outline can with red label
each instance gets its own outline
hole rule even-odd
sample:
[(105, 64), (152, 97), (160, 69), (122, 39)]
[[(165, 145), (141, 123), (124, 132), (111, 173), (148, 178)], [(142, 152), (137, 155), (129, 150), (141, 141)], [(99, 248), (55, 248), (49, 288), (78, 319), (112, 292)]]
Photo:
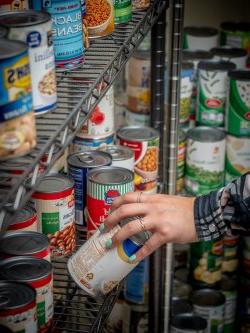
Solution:
[(67, 177), (62, 175), (57, 174), (44, 177), (38, 186), (37, 190), (32, 196), (37, 211), (39, 223), (39, 231), (47, 235), (50, 240), (50, 246), (52, 255), (59, 256), (69, 255), (75, 248), (76, 244), (75, 221), (75, 208), (74, 185), (73, 181)]
[[(28, 284), (36, 290), (36, 303), (37, 309), (38, 331), (40, 333), (44, 333), (48, 332), (50, 327), (51, 327), (53, 314), (53, 301), (52, 286), (53, 282), (52, 271), (52, 265), (48, 261), (28, 256), (20, 256), (2, 260), (0, 263), (0, 278), (4, 280), (23, 282)], [(27, 332), (37, 332), (35, 331), (31, 331), (27, 330)]]
[(149, 191), (152, 193), (157, 191), (158, 164), (159, 146), (159, 133), (155, 129), (148, 127), (132, 126), (130, 127), (124, 127), (120, 129), (117, 133), (117, 137), (121, 145), (126, 146), (130, 148), (134, 151), (135, 157), (135, 164), (134, 168), (135, 174), (135, 189), (139, 191)]
[(0, 235), (0, 253), (3, 257), (26, 256), (33, 256), (37, 258), (44, 259), (50, 261), (50, 252), (49, 241), (46, 235), (37, 232), (27, 231), (9, 231)]
[[(10, 332), (17, 333), (21, 332), (28, 333), (37, 333), (36, 305), (36, 291), (30, 286), (26, 284), (22, 283), (5, 281), (1, 281), (0, 284), (0, 333)], [(11, 331), (6, 330), (2, 330), (2, 325), (9, 328)]]
[(16, 230), (27, 231), (37, 231), (38, 229), (38, 223), (36, 210), (29, 204), (27, 204), (24, 208), (20, 210), (17, 216), (12, 223), (8, 225), (8, 230), (13, 230), (18, 231)]
[(113, 200), (119, 196), (124, 195), (125, 193), (134, 191), (134, 187), (133, 180), (134, 177), (132, 172), (124, 168), (116, 167), (101, 167), (90, 171), (87, 176), (87, 207), (86, 211), (87, 221), (87, 229), (90, 233), (94, 232), (105, 219), (108, 215)]

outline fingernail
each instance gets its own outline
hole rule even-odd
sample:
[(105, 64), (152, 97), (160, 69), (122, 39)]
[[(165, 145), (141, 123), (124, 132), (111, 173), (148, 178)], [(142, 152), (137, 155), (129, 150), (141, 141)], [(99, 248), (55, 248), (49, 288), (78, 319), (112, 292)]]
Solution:
[(112, 245), (112, 243), (113, 243), (111, 239), (108, 239), (105, 244), (105, 245), (107, 249), (111, 249)]
[(105, 230), (105, 225), (103, 222), (101, 225), (100, 223), (99, 230), (101, 233)]
[(130, 256), (128, 260), (130, 261), (128, 262), (132, 262), (131, 263), (135, 261), (136, 259), (136, 255), (134, 254), (131, 256)]

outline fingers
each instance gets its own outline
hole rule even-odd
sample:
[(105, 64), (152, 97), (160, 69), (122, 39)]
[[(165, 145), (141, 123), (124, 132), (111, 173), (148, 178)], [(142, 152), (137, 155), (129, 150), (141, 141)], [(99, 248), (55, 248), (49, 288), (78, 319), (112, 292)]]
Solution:
[(151, 195), (146, 194), (142, 192), (129, 192), (122, 196), (115, 199), (111, 207), (112, 212), (113, 211), (122, 205), (132, 203), (143, 203), (150, 202), (149, 197), (151, 197)]
[(135, 253), (136, 257), (135, 262), (140, 261), (144, 259), (144, 258), (148, 256), (158, 248), (165, 243), (164, 242), (164, 241), (158, 233), (154, 233), (150, 238), (143, 246), (143, 247)]

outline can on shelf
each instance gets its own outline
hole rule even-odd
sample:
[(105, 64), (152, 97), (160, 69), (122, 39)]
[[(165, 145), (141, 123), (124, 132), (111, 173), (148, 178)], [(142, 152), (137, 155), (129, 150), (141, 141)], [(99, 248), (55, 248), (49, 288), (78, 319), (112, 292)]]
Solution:
[(229, 22), (225, 22), (221, 23), (220, 28), (221, 28), (220, 43), (222, 45), (234, 47), (242, 48), (246, 49), (249, 54), (250, 52), (250, 22), (233, 22), (227, 21)]
[(72, 143), (70, 147), (70, 151), (71, 153), (78, 152), (82, 152), (91, 150), (95, 150), (101, 148), (103, 148), (114, 143), (114, 134), (112, 133), (113, 134), (106, 136), (108, 137), (100, 138), (91, 138), (93, 139), (87, 138), (82, 138), (77, 136), (74, 138)]
[(0, 281), (0, 324), (5, 326), (9, 328), (13, 333), (22, 332), (28, 332), (37, 333), (37, 326), (36, 303), (36, 293), (35, 289), (28, 285), (23, 283), (15, 282), (4, 281)]
[(184, 37), (183, 48), (186, 49), (195, 51), (196, 50), (200, 50), (209, 51), (213, 48), (218, 46), (219, 39), (218, 30), (214, 28), (208, 27), (201, 27), (189, 26), (184, 28)]
[(185, 300), (189, 300), (192, 289), (190, 285), (176, 278), (174, 278), (173, 282), (173, 286), (172, 299)]
[(199, 125), (212, 126), (219, 127), (224, 125), (225, 115), (225, 105), (227, 96), (228, 80), (228, 72), (236, 68), (235, 64), (231, 62), (200, 62), (198, 65), (198, 73), (197, 96), (197, 112), (196, 119)]
[(238, 256), (238, 250), (239, 236), (235, 235), (225, 235), (223, 239), (223, 249), (224, 249), (222, 265), (222, 271), (223, 273), (234, 274), (237, 272), (238, 264), (239, 261)]
[(8, 38), (12, 40), (18, 40), (27, 43), (29, 50), (29, 58), (31, 75), (32, 89), (33, 104), (35, 115), (40, 115), (49, 111), (55, 108), (57, 100), (56, 88), (55, 63), (54, 51), (52, 41), (52, 21), (50, 15), (45, 12), (38, 12), (31, 10), (26, 11), (12, 12), (7, 12), (0, 14), (0, 23), (9, 29)]
[(187, 136), (186, 164), (185, 179), (185, 187), (188, 192), (196, 195), (208, 193), (209, 191), (218, 189), (223, 186), (224, 182), (225, 156), (225, 133), (219, 129), (200, 126), (188, 131)]
[(114, 0), (114, 10), (115, 24), (120, 24), (127, 23), (131, 20), (132, 16), (132, 0)]
[(250, 137), (250, 110), (249, 112), (250, 104), (250, 96), (249, 92), (250, 86), (250, 71), (246, 70), (237, 70), (229, 72), (229, 81), (230, 79), (229, 88), (229, 93), (227, 107), (227, 115), (226, 128), (229, 134), (241, 137), (242, 136), (246, 137)]
[(98, 105), (93, 111), (88, 119), (78, 132), (76, 137), (87, 138), (105, 138), (110, 135), (114, 132), (114, 90), (112, 86), (110, 88), (101, 100)]
[(27, 0), (2, 0), (1, 3), (0, 7), (0, 11), (12, 11), (16, 10), (16, 11), (29, 9), (29, 1)]
[(32, 231), (36, 232), (38, 229), (38, 222), (36, 210), (29, 204), (27, 204), (24, 208), (19, 211), (15, 220), (10, 223), (8, 227), (8, 230), (17, 231)]
[(113, 33), (115, 28), (114, 19), (114, 5), (112, 0), (86, 0), (86, 14), (85, 18), (88, 31), (89, 35), (89, 38), (94, 38), (103, 37), (109, 35)]
[(74, 250), (76, 245), (75, 220), (75, 208), (74, 185), (73, 181), (67, 177), (59, 174), (57, 175), (52, 175), (44, 177), (41, 181), (35, 193), (33, 193), (32, 198), (36, 208), (39, 222), (39, 226), (38, 230), (48, 236), (50, 243), (51, 254), (57, 256), (62, 256), (71, 254)]
[(171, 318), (170, 327), (170, 333), (203, 333), (207, 332), (206, 327), (207, 329), (207, 322), (202, 316), (198, 316), (193, 314), (180, 314)]
[(138, 113), (133, 112), (128, 109), (126, 109), (126, 122), (127, 126), (150, 126), (150, 114)]
[(139, 191), (148, 191), (157, 192), (158, 163), (159, 147), (159, 135), (158, 131), (152, 128), (148, 127), (130, 126), (132, 127), (124, 127), (120, 129), (117, 133), (117, 138), (120, 145), (126, 146), (130, 148), (134, 151), (135, 157), (135, 163), (134, 167), (135, 175), (135, 189)]
[(221, 282), (221, 290), (223, 294), (225, 297), (225, 302), (224, 323), (224, 331), (222, 332), (229, 333), (234, 333), (235, 331), (235, 326), (237, 299), (237, 281), (224, 275)]
[(206, 333), (219, 332), (223, 332), (224, 324), (225, 297), (220, 291), (211, 289), (202, 289), (194, 292), (193, 291), (192, 300), (195, 315), (201, 316), (203, 318), (207, 320), (207, 328)]
[(241, 48), (230, 48), (221, 47), (217, 48), (214, 48), (210, 51), (213, 55), (213, 61), (218, 61), (216, 62), (225, 61), (229, 61), (235, 64), (237, 69), (242, 69), (246, 68), (247, 58), (247, 52), (245, 49)]
[(150, 0), (132, 0), (132, 7), (133, 11), (142, 10), (143, 10), (147, 9), (150, 5)]
[[(49, 171), (48, 170), (48, 175), (57, 174), (59, 173), (62, 174), (65, 172), (66, 168), (66, 164), (68, 153), (68, 149), (64, 149), (66, 150), (60, 154), (60, 155), (53, 164)], [(39, 172), (44, 172), (48, 162), (54, 159), (57, 154), (59, 153), (60, 149), (60, 147), (59, 146), (55, 146), (52, 156), (50, 158), (50, 152), (46, 152), (42, 157), (40, 160)]]
[(41, 233), (29, 231), (11, 231), (0, 234), (0, 254), (5, 258), (17, 256), (31, 256), (49, 261), (50, 261), (50, 254), (49, 241), (47, 237)]
[(123, 316), (124, 320), (123, 321), (122, 332), (125, 333), (133, 333), (148, 332), (148, 306), (144, 305), (138, 305), (126, 303), (124, 306), (124, 312)]
[(189, 122), (190, 117), (191, 101), (193, 85), (193, 69), (194, 65), (190, 62), (182, 62), (181, 67), (181, 78), (180, 99), (180, 120), (179, 118), (180, 123), (185, 123)]
[(106, 152), (94, 151), (84, 152), (75, 153), (70, 155), (67, 160), (68, 164), (68, 173), (70, 177), (74, 180), (75, 192), (75, 213), (76, 223), (77, 227), (81, 228), (86, 226), (86, 223), (84, 215), (84, 211), (86, 206), (87, 184), (87, 173), (92, 169), (98, 167), (107, 166), (111, 165), (112, 160), (110, 155)]
[[(119, 224), (110, 231), (106, 233), (102, 233), (98, 230), (78, 250), (68, 261), (68, 269), (71, 276), (77, 285), (93, 297), (98, 297), (106, 294), (112, 290), (121, 280), (135, 268), (138, 263), (130, 262), (128, 258), (143, 246), (143, 245), (149, 238), (148, 232), (141, 232), (127, 239), (116, 247), (109, 249), (106, 248), (106, 241), (112, 237), (120, 228)], [(97, 169), (89, 172), (93, 174)]]
[(192, 304), (187, 300), (180, 299), (176, 297), (172, 297), (170, 302), (171, 310), (171, 316), (172, 318), (178, 315), (183, 314), (192, 314), (193, 310)]
[(134, 175), (130, 170), (118, 167), (99, 167), (101, 168), (96, 168), (88, 172), (87, 177), (87, 205), (86, 209), (87, 229), (90, 234), (94, 232), (109, 214), (110, 207), (112, 203), (115, 198), (124, 194), (128, 192), (134, 192), (134, 186), (133, 181)]
[(111, 165), (113, 166), (125, 168), (129, 170), (133, 171), (134, 167), (134, 152), (129, 148), (124, 146), (118, 145), (112, 145), (102, 148), (98, 149), (107, 152), (112, 157), (112, 161)]
[(186, 135), (182, 129), (180, 128), (179, 127), (178, 138), (178, 145), (177, 164), (177, 173), (176, 192), (178, 193), (182, 192), (183, 188), (184, 190), (185, 176), (185, 168), (186, 148)]
[(36, 133), (34, 113), (32, 109), (32, 97), (31, 90), (30, 71), (28, 53), (28, 48), (24, 43), (17, 41), (11, 41), (3, 38), (0, 47), (1, 56), (0, 63), (0, 84), (2, 88), (0, 99), (0, 158), (5, 159), (26, 154), (36, 145)]
[(51, 263), (43, 259), (40, 259), (28, 256), (20, 256), (2, 260), (0, 263), (0, 275), (2, 279), (7, 280), (27, 283), (36, 290), (37, 322), (38, 320), (38, 332), (43, 333), (47, 332), (51, 326), (52, 322), (53, 312), (53, 299), (52, 286), (53, 284), (52, 267)]
[(42, 1), (42, 9), (48, 12), (51, 16), (53, 22), (52, 27), (53, 31), (52, 38), (54, 46), (55, 58), (56, 67), (61, 70), (66, 70), (75, 68), (79, 66), (83, 63), (84, 53), (83, 37), (82, 22), (82, 10), (80, 0), (71, 0), (70, 2), (63, 0), (53, 0), (49, 1)]

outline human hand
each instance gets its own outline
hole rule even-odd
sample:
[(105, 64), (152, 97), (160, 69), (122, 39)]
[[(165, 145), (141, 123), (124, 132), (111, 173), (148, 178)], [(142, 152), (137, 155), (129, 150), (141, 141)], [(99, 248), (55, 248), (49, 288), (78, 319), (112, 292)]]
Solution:
[(115, 246), (124, 240), (142, 231), (147, 230), (153, 234), (150, 238), (131, 260), (135, 261), (139, 261), (149, 255), (163, 244), (171, 242), (181, 243), (185, 243), (197, 241), (196, 228), (195, 228), (193, 208), (195, 198), (177, 196), (173, 196), (162, 194), (149, 195), (141, 192), (132, 192), (116, 199), (111, 206), (112, 213), (108, 216), (101, 228), (105, 232), (110, 230), (122, 220), (131, 217), (141, 216), (141, 219), (136, 218), (125, 225), (116, 233), (110, 241), (110, 246)]

